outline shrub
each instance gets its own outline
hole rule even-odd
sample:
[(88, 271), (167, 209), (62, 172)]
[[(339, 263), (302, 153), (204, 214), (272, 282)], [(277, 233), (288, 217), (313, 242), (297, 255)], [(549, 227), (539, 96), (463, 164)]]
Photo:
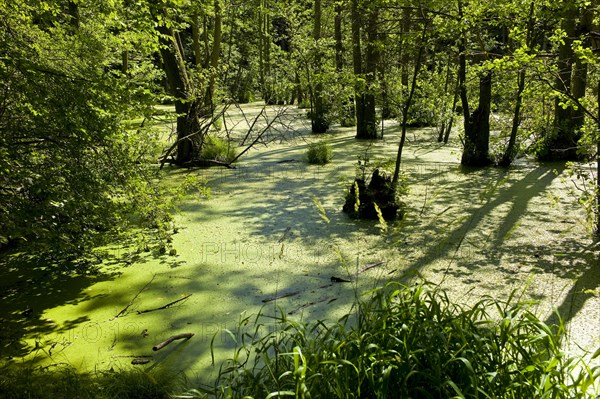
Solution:
[[(593, 398), (593, 390), (599, 388), (600, 366), (591, 367), (581, 359), (566, 357), (560, 348), (564, 332), (562, 323), (554, 330), (538, 319), (530, 310), (530, 305), (515, 301), (513, 294), (506, 303), (488, 297), (473, 306), (463, 308), (452, 303), (444, 292), (425, 284), (408, 287), (391, 282), (387, 287), (375, 291), (371, 298), (358, 303), (356, 315), (347, 315), (331, 327), (319, 321), (311, 325), (300, 324), (282, 317), (278, 329), (260, 337), (261, 326), (250, 326), (254, 334), (238, 332), (241, 339), (231, 360), (225, 365), (211, 394), (215, 397), (267, 397), (286, 395), (299, 397), (350, 398), (372, 397), (425, 398), (543, 398)], [(239, 324), (246, 326), (250, 319), (246, 319)], [(593, 357), (600, 355), (600, 349)]]
[(306, 154), (308, 162), (311, 164), (315, 164), (322, 165), (329, 163), (332, 159), (333, 155), (333, 151), (331, 145), (326, 142), (310, 143)]

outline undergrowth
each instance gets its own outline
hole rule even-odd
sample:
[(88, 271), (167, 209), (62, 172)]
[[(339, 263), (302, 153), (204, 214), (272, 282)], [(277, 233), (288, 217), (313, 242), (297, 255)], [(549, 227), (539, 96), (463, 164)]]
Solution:
[[(252, 324), (250, 318), (242, 319), (237, 336), (238, 345), (229, 361), (221, 369), (219, 377), (213, 387), (190, 391), (186, 397), (257, 398), (284, 396), (323, 398), (593, 398), (599, 389), (600, 366), (592, 367), (580, 358), (569, 358), (561, 349), (565, 331), (563, 324), (550, 328), (530, 311), (530, 304), (518, 301), (514, 294), (505, 302), (487, 298), (470, 307), (462, 307), (452, 303), (443, 291), (424, 284), (409, 287), (390, 282), (385, 288), (372, 291), (369, 299), (358, 301), (354, 314), (348, 315), (332, 326), (319, 322), (307, 325), (288, 320), (282, 312), (279, 328), (268, 334), (262, 334), (261, 315), (256, 318), (254, 331), (246, 334), (243, 329)], [(600, 356), (600, 349), (592, 357)]]

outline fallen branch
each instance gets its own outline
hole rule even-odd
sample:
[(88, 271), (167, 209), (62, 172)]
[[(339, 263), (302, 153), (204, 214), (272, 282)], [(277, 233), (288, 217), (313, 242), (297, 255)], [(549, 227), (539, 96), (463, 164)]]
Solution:
[(125, 313), (132, 305), (137, 298), (148, 286), (153, 281), (156, 276), (156, 274), (154, 274), (151, 280), (133, 297), (126, 307), (121, 310), (118, 314), (111, 319), (112, 320), (113, 320), (119, 317)]
[(131, 361), (131, 364), (134, 365), (141, 365), (149, 363), (152, 359), (151, 358), (143, 357), (141, 358), (136, 358)]
[[(264, 128), (260, 131), (255, 139), (242, 151), (235, 157), (230, 162), (230, 164), (234, 163), (234, 162), (252, 148), (254, 145), (258, 143), (264, 134), (269, 131), (269, 130), (274, 124), (277, 121), (286, 113), (287, 109), (288, 108), (284, 108), (279, 110), (274, 118), (270, 120)], [(250, 129), (250, 131), (253, 129), (254, 125), (259, 116), (262, 115), (262, 110), (258, 117), (257, 116)]]
[(385, 262), (384, 260), (370, 264), (365, 265), (362, 269), (360, 269), (358, 273), (362, 273), (375, 267), (376, 267), (386, 263)]
[(137, 311), (137, 314), (141, 314), (159, 310), (167, 309), (168, 308), (175, 304), (185, 300), (189, 298), (192, 294), (189, 294), (179, 299), (157, 308), (150, 309), (139, 311)]
[(185, 163), (183, 166), (188, 167), (198, 167), (217, 166), (221, 166), (225, 167), (229, 169), (236, 169), (236, 166), (232, 165), (229, 163), (216, 160), (202, 159), (197, 159)]
[(171, 343), (176, 340), (182, 339), (186, 339), (187, 340), (191, 338), (194, 334), (195, 333), (183, 333), (181, 334), (175, 335), (170, 337), (166, 340), (156, 345), (152, 348), (153, 351), (157, 351), (165, 347)]
[(262, 300), (263, 303), (267, 303), (276, 300), (287, 297), (293, 296), (298, 294), (302, 292), (300, 291), (288, 291), (286, 292), (281, 292), (272, 297), (269, 297)]
[(332, 283), (336, 283), (351, 282), (351, 280), (346, 279), (334, 276), (333, 275), (330, 279)]
[(152, 356), (150, 355), (114, 355), (110, 357), (113, 359), (131, 358), (135, 359), (140, 358), (152, 358)]
[(334, 297), (332, 298), (322, 298), (315, 301), (309, 302), (293, 310), (288, 312), (288, 316), (296, 313), (304, 309), (319, 303), (325, 302), (330, 303), (338, 299)]

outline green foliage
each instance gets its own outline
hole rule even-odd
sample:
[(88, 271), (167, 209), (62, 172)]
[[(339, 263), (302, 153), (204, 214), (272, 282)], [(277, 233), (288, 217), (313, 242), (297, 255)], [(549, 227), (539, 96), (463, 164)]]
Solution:
[(223, 162), (231, 162), (237, 155), (237, 150), (233, 147), (231, 142), (222, 138), (213, 135), (206, 137), (202, 148), (201, 155), (202, 158), (208, 160), (215, 160)]
[(233, 356), (222, 369), (214, 388), (202, 394), (221, 398), (270, 397), (289, 393), (300, 397), (347, 398), (374, 397), (423, 398), (543, 398), (593, 398), (600, 384), (600, 367), (589, 365), (579, 358), (569, 358), (561, 350), (564, 329), (562, 325), (552, 328), (540, 321), (530, 310), (530, 304), (518, 302), (513, 294), (506, 302), (487, 297), (469, 308), (454, 305), (443, 291), (427, 284), (407, 286), (391, 282), (384, 288), (373, 291), (371, 297), (357, 303), (356, 314), (348, 315), (330, 327), (320, 322), (307, 325), (288, 320), (282, 313), (277, 329), (269, 325), (269, 333), (263, 334), (267, 326), (259, 324), (260, 316), (254, 326), (249, 318), (241, 319), (239, 331), (230, 335), (239, 338)]
[(325, 165), (331, 161), (333, 157), (333, 150), (331, 145), (327, 142), (321, 141), (322, 142), (312, 143), (308, 144), (308, 149), (306, 153), (307, 160), (311, 164)]
[[(0, 95), (0, 242), (18, 245), (26, 242), (29, 251), (56, 260), (74, 260), (89, 252), (93, 247), (126, 230), (131, 224), (131, 216), (138, 214), (139, 227), (158, 226), (168, 219), (164, 198), (157, 198), (167, 192), (157, 187), (158, 171), (154, 164), (158, 148), (157, 134), (142, 126), (133, 132), (128, 121), (141, 116), (148, 117), (153, 111), (153, 80), (156, 76), (143, 58), (126, 74), (120, 72), (121, 48), (125, 41), (152, 43), (140, 33), (137, 38), (106, 35), (111, 28), (110, 14), (119, 10), (106, 8), (90, 9), (95, 17), (82, 20), (76, 30), (58, 10), (47, 12), (19, 1), (4, 8), (0, 24), (5, 34), (0, 40), (0, 79), (6, 87)], [(140, 49), (151, 50), (152, 45), (141, 45)]]

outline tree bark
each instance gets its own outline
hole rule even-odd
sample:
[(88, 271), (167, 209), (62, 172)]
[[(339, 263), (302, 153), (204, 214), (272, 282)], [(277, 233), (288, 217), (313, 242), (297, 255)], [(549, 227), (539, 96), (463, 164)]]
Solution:
[(73, 31), (77, 31), (79, 29), (80, 23), (80, 19), (79, 6), (78, 2), (70, 1), (69, 1), (68, 5), (69, 23), (73, 30)]

